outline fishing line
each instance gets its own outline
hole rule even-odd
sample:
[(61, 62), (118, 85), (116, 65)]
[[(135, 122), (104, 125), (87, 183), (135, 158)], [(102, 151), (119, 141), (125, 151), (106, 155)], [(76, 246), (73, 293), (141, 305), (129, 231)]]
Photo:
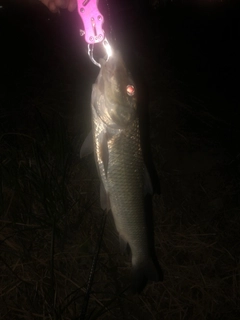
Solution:
[(99, 228), (98, 243), (96, 247), (91, 267), (89, 274), (86, 291), (80, 316), (78, 319), (80, 320), (84, 320), (86, 315), (87, 310), (90, 296), (92, 284), (93, 283), (94, 275), (100, 250), (101, 248), (102, 240), (105, 226), (107, 215), (107, 211), (105, 210), (103, 215), (100, 230)]

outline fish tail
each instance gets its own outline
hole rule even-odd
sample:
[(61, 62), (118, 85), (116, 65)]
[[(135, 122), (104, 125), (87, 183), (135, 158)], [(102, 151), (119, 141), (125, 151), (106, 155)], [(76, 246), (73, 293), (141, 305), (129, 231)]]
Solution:
[(160, 266), (156, 266), (153, 261), (154, 260), (150, 259), (150, 258), (140, 263), (133, 264), (132, 277), (132, 292), (135, 293), (139, 293), (143, 290), (146, 285), (148, 280), (157, 282), (162, 280), (162, 272)]

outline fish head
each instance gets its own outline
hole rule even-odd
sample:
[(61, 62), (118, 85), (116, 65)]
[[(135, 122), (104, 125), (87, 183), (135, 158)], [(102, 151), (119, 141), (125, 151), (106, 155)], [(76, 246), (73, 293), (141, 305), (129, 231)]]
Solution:
[(130, 73), (127, 69), (121, 55), (117, 50), (107, 61), (100, 59), (101, 69), (97, 81), (98, 96), (100, 97), (96, 105), (98, 114), (105, 123), (110, 126), (119, 128), (123, 128), (132, 123), (136, 116), (137, 102), (134, 82), (133, 81)]

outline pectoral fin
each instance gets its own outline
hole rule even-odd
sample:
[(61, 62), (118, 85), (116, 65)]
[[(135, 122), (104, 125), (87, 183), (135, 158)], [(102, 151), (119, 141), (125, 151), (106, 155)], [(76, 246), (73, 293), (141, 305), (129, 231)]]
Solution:
[(89, 154), (93, 153), (93, 136), (92, 131), (90, 131), (85, 140), (83, 143), (83, 144), (80, 151), (80, 158), (82, 158), (89, 155)]

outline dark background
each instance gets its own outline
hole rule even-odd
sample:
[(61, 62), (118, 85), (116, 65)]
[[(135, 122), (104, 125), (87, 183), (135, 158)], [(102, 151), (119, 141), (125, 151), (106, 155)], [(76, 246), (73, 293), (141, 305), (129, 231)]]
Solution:
[[(236, 139), (231, 136), (238, 125), (239, 108), (238, 99), (238, 83), (239, 51), (238, 47), (239, 31), (239, 6), (229, 1), (197, 1), (173, 1), (159, 2), (157, 7), (146, 1), (117, 1), (113, 3), (101, 1), (99, 6), (105, 17), (105, 28), (108, 37), (125, 55), (129, 63), (129, 67), (136, 70), (146, 67), (140, 61), (147, 61), (152, 64), (154, 71), (158, 69), (159, 73), (153, 73), (146, 76), (156, 79), (164, 79), (166, 73), (178, 82), (172, 90), (178, 90), (183, 103), (193, 103), (190, 98), (195, 95), (208, 107), (211, 114), (231, 123), (232, 130), (223, 133), (223, 141), (226, 137), (226, 144), (234, 149), (238, 148)], [(69, 110), (74, 107), (79, 110), (88, 109), (91, 86), (97, 74), (97, 69), (89, 60), (86, 53), (87, 49), (84, 39), (79, 37), (79, 30), (82, 26), (81, 20), (78, 16), (77, 11), (70, 13), (62, 9), (60, 14), (52, 14), (42, 5), (35, 1), (2, 1), (3, 6), (0, 11), (1, 45), (1, 105), (8, 109), (14, 108), (16, 112), (20, 112), (20, 103), (26, 103), (27, 97), (33, 95), (38, 96), (35, 90), (45, 89), (53, 92), (58, 91), (59, 101), (69, 98), (76, 101), (64, 107)], [(61, 90), (56, 86), (62, 85)], [(76, 90), (71, 92), (67, 89)]]

